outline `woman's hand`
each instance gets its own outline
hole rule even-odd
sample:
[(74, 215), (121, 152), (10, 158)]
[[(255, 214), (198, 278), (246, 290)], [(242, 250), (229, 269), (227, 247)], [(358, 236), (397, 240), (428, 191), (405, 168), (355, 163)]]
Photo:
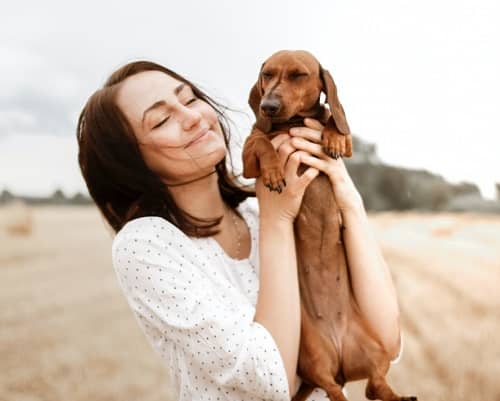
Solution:
[(319, 174), (319, 169), (310, 166), (301, 176), (297, 176), (297, 170), (301, 162), (306, 164), (310, 164), (303, 159), (309, 154), (304, 151), (296, 151), (291, 142), (291, 136), (287, 134), (279, 134), (270, 141), (278, 152), (283, 170), (286, 184), (281, 193), (274, 191), (270, 191), (263, 183), (261, 177), (257, 178), (255, 187), (258, 200), (261, 218), (280, 220), (287, 222), (293, 222), (299, 210), (305, 190), (309, 183)]
[(290, 129), (291, 141), (292, 146), (297, 149), (308, 153), (302, 156), (302, 161), (307, 164), (325, 173), (330, 179), (338, 206), (341, 211), (345, 211), (355, 208), (363, 207), (363, 203), (362, 198), (349, 175), (342, 158), (334, 159), (325, 154), (322, 149), (321, 138), (321, 133), (323, 129), (323, 125), (317, 120), (305, 118), (305, 127), (295, 127)]

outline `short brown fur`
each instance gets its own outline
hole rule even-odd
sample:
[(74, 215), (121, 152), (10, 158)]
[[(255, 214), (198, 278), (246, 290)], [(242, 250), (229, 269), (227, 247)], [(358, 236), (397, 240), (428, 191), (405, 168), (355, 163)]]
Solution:
[[(344, 228), (329, 179), (325, 174), (319, 174), (308, 187), (294, 225), (298, 263), (302, 322), (298, 374), (304, 380), (293, 401), (304, 401), (316, 386), (326, 391), (331, 401), (347, 401), (341, 390), (346, 382), (367, 379), (366, 398), (388, 401), (416, 400), (416, 397), (398, 397), (384, 379), (390, 365), (390, 356), (363, 318), (353, 295), (342, 232)], [(338, 98), (336, 86), (329, 72), (322, 67), (313, 55), (305, 51), (279, 51), (263, 62), (258, 79), (249, 94), (249, 103), (257, 119), (243, 149), (243, 175), (248, 178), (262, 176), (263, 182), (269, 189), (281, 192), (284, 181), (278, 155), (270, 140), (281, 132), (287, 132), (293, 126), (303, 125), (303, 117), (315, 118), (323, 123), (322, 143), (325, 153), (333, 157), (350, 157), (352, 153), (352, 141), (350, 131), (343, 108)], [(271, 117), (262, 110), (266, 102), (274, 107)], [(320, 103), (320, 93), (325, 92), (329, 109)], [(305, 166), (301, 164), (299, 174), (305, 170)]]

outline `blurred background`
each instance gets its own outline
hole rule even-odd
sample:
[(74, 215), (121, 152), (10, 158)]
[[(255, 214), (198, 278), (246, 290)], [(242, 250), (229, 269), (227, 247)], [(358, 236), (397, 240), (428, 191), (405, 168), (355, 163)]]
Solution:
[[(77, 2), (31, 1), (4, 4), (0, 19), (0, 400), (171, 400), (166, 369), (146, 341), (122, 295), (111, 264), (112, 233), (91, 202), (77, 164), (76, 119), (89, 96), (102, 85), (110, 73), (127, 62), (144, 59), (166, 65), (196, 83), (219, 102), (233, 108), (232, 152), (235, 169), (241, 171), (240, 151), (254, 119), (246, 100), (264, 59), (279, 49), (305, 49), (313, 53), (333, 76), (354, 137), (354, 157), (344, 160), (365, 202), (371, 225), (393, 274), (398, 293), (405, 344), (401, 361), (387, 375), (395, 391), (429, 400), (500, 400), (500, 342), (497, 337), (500, 327), (500, 123), (498, 118), (500, 85), (500, 5), (496, 0), (432, 1), (385, 0), (377, 1), (284, 1), (266, 2), (202, 1)], [(364, 381), (347, 384), (351, 400), (364, 400)]]

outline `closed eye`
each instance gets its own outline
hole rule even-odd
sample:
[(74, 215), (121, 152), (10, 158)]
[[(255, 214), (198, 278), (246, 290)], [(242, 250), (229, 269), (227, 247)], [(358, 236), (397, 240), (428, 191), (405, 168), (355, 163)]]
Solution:
[(166, 117), (166, 118), (161, 121), (161, 122), (156, 125), (152, 127), (153, 130), (160, 127), (161, 126), (171, 117)]
[[(168, 116), (159, 122), (159, 123), (152, 127), (153, 130), (158, 128), (164, 124), (170, 117), (171, 116)], [(192, 98), (187, 101), (186, 106), (190, 104), (191, 104), (197, 100), (199, 99), (195, 98)]]
[(308, 74), (306, 73), (294, 72), (289, 75), (289, 79), (296, 79), (307, 76)]

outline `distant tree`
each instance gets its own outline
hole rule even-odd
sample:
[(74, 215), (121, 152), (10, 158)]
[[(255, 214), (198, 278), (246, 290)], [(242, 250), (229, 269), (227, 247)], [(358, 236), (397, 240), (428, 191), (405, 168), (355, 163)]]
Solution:
[(15, 197), (11, 192), (6, 189), (4, 189), (1, 194), (0, 197), (0, 203), (5, 203), (9, 202), (15, 198)]
[(69, 202), (72, 204), (82, 205), (92, 203), (90, 198), (86, 196), (79, 192), (77, 192), (70, 200)]
[(467, 195), (471, 194), (480, 196), (480, 191), (477, 185), (469, 182), (460, 182), (459, 184), (453, 185), (452, 191), (453, 195)]
[(409, 187), (406, 172), (400, 169), (391, 167), (387, 167), (383, 173), (379, 178), (376, 187), (378, 193), (388, 200), (391, 209), (402, 210), (410, 209), (412, 206), (412, 200), (408, 197)]
[(55, 190), (50, 198), (50, 203), (54, 203), (59, 204), (64, 203), (68, 200), (62, 190), (58, 188), (58, 189)]
[(381, 163), (377, 153), (377, 148), (376, 144), (365, 141), (356, 135), (353, 134), (352, 137), (353, 157), (345, 159), (346, 163), (358, 163), (362, 162), (376, 164)]
[(435, 211), (441, 210), (445, 207), (449, 200), (451, 196), (451, 192), (453, 187), (449, 184), (441, 181), (436, 180), (431, 183), (431, 187), (429, 192), (431, 209)]
[(496, 193), (496, 198), (499, 202), (500, 200), (500, 183), (495, 183)]

